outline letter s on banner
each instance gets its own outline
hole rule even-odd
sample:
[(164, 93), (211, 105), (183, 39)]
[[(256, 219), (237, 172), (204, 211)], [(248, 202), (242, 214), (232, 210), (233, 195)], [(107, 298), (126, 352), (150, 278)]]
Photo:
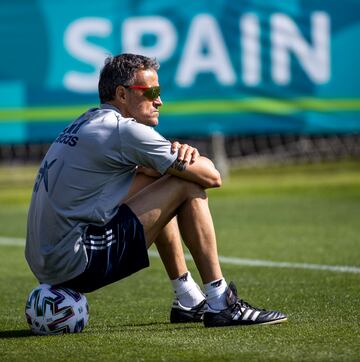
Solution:
[[(168, 59), (172, 55), (177, 42), (177, 33), (175, 28), (169, 20), (160, 16), (144, 16), (142, 17), (133, 17), (125, 20), (122, 27), (122, 43), (124, 52), (140, 54), (150, 57), (156, 57), (160, 62)], [(154, 45), (150, 46), (146, 46), (141, 43), (144, 34), (152, 34), (156, 36), (156, 41)]]
[(94, 67), (94, 72), (90, 73), (84, 73), (76, 71), (70, 71), (65, 74), (64, 79), (64, 85), (68, 90), (81, 93), (91, 93), (96, 92), (99, 72), (104, 63), (104, 59), (111, 53), (100, 46), (91, 43), (86, 40), (86, 37), (91, 36), (105, 37), (111, 34), (112, 30), (112, 23), (107, 19), (95, 17), (84, 17), (76, 20), (69, 25), (66, 30), (64, 36), (64, 44), (67, 51), (75, 58)]

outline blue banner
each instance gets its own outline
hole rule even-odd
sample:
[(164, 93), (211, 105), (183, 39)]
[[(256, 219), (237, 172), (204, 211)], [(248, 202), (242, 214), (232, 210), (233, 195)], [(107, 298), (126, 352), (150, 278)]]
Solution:
[(356, 0), (286, 0), (217, 0), (180, 2), (173, 0), (131, 1), (105, 0), (101, 2), (89, 0), (2, 0), (0, 6), (1, 21), (0, 26), (0, 143), (49, 142), (61, 131), (68, 122), (90, 107), (98, 104), (97, 89), (98, 75), (106, 56), (123, 52), (138, 53), (157, 58), (161, 65), (159, 74), (164, 105), (161, 112), (159, 131), (169, 136), (197, 136), (220, 132), (226, 134), (257, 134), (272, 133), (311, 134), (353, 133), (360, 131), (360, 46), (360, 2)]

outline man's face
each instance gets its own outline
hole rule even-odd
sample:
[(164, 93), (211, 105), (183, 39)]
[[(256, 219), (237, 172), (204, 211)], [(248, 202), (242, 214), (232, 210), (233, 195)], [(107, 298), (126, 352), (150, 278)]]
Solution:
[[(150, 99), (144, 95), (145, 89), (125, 88), (124, 93), (125, 103), (123, 103), (125, 114), (122, 116), (134, 118), (137, 122), (150, 126), (154, 126), (158, 125), (159, 108), (162, 104), (160, 96), (153, 100)], [(135, 86), (153, 87), (159, 86), (158, 77), (157, 72), (151, 69), (146, 70), (140, 70), (135, 75), (135, 80), (133, 84)]]

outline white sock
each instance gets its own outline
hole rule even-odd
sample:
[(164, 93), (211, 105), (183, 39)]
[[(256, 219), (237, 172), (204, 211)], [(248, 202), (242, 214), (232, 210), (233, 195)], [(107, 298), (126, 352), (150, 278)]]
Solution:
[(205, 297), (201, 290), (197, 284), (193, 279), (189, 271), (178, 278), (170, 281), (173, 287), (176, 298), (179, 300), (180, 304), (186, 307), (193, 307), (197, 305), (205, 299)]
[(227, 284), (224, 278), (217, 280), (216, 280), (206, 284), (204, 284), (204, 288), (208, 305), (213, 309), (220, 310), (226, 309), (228, 306), (226, 300), (226, 296)]

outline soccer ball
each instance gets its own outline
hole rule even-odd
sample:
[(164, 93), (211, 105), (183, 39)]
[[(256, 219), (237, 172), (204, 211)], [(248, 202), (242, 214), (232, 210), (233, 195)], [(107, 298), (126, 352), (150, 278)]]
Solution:
[(58, 287), (53, 287), (47, 284), (41, 284), (31, 291), (26, 302), (25, 313), (26, 319), (32, 332), (39, 335), (46, 335), (81, 332), (87, 324), (89, 316), (89, 310), (86, 297), (83, 295), (68, 288)]

